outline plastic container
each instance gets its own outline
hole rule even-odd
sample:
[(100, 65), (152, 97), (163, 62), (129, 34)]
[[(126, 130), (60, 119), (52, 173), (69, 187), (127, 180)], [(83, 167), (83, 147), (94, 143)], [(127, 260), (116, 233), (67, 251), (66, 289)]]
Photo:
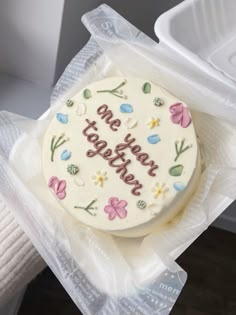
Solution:
[[(155, 32), (159, 39), (162, 46), (176, 54), (185, 62), (187, 60), (192, 63), (193, 67), (197, 67), (223, 83), (236, 89), (236, 21), (235, 17), (236, 7), (236, 0), (186, 0), (159, 17), (155, 24)], [(213, 225), (236, 233), (236, 208), (233, 204), (229, 209), (216, 220)]]
[(160, 40), (161, 45), (165, 45), (180, 56), (190, 61), (195, 66), (206, 72), (212, 76), (226, 84), (236, 88), (236, 21), (235, 17), (236, 7), (236, 0), (185, 0), (180, 4), (159, 17), (155, 24), (155, 32)]

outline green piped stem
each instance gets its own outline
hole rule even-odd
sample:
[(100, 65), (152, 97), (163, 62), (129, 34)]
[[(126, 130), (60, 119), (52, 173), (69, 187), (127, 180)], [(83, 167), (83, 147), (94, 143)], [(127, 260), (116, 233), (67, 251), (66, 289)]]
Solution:
[(60, 136), (56, 141), (55, 143), (55, 141), (56, 137), (54, 135), (51, 141), (51, 162), (54, 162), (54, 156), (56, 149), (57, 149), (61, 146), (66, 142), (69, 140), (66, 139), (62, 140), (64, 137), (64, 135)]
[(109, 93), (117, 97), (122, 98), (123, 98), (121, 95), (117, 94), (118, 89), (120, 88), (126, 84), (126, 81), (123, 81), (123, 82), (116, 87), (116, 88), (109, 90), (100, 90), (96, 92), (99, 93)]
[(90, 210), (94, 210), (96, 209), (91, 206), (98, 200), (93, 200), (93, 201), (89, 203), (89, 205), (85, 207), (76, 206), (73, 208), (77, 209), (81, 209), (84, 210), (88, 213), (93, 216), (95, 216), (97, 215), (91, 212), (90, 211)]
[(191, 148), (191, 145), (189, 145), (185, 147), (184, 146), (185, 140), (184, 138), (181, 142), (180, 148), (179, 146), (178, 148), (178, 143), (176, 142), (175, 144), (176, 156), (174, 161), (176, 162), (180, 156), (182, 154), (190, 148)]

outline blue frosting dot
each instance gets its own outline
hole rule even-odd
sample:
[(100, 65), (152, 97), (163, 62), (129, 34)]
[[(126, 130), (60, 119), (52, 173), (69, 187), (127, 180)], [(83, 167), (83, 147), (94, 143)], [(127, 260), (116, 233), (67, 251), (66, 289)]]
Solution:
[(175, 189), (175, 190), (179, 192), (184, 190), (186, 187), (183, 183), (179, 182), (177, 182), (173, 184), (173, 186)]
[(61, 113), (57, 113), (56, 117), (59, 122), (63, 124), (67, 124), (68, 122), (68, 115), (66, 115)]
[(147, 139), (147, 141), (151, 144), (156, 144), (161, 140), (158, 134), (156, 134), (149, 136)]
[(71, 156), (71, 152), (67, 150), (64, 150), (61, 154), (61, 160), (65, 160), (63, 161), (69, 160)]
[(120, 107), (120, 112), (123, 113), (132, 113), (133, 112), (133, 108), (132, 105), (128, 104), (122, 104)]

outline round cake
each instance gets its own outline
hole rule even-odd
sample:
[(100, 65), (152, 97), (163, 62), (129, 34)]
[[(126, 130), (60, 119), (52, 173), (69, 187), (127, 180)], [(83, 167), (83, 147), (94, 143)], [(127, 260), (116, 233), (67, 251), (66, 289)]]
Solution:
[(43, 168), (48, 188), (62, 207), (66, 210), (75, 218), (88, 226), (120, 236), (132, 237), (143, 236), (155, 230), (176, 216), (187, 204), (198, 184), (200, 173), (200, 157), (196, 135), (190, 112), (186, 105), (165, 90), (149, 81), (135, 78), (111, 77), (95, 82), (88, 86), (66, 102), (55, 115), (46, 132), (43, 145)]

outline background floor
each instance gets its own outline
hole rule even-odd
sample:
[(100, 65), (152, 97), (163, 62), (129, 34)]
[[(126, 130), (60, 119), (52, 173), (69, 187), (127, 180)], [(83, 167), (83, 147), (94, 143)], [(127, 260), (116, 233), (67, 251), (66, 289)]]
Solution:
[[(182, 292), (180, 297), (170, 315), (236, 315), (236, 238), (236, 234), (224, 231), (211, 227), (197, 239), (191, 247), (178, 259), (178, 263), (188, 274), (188, 278), (187, 283)], [(32, 282), (28, 288), (18, 315), (50, 315), (54, 314), (61, 315), (79, 315), (81, 314), (51, 271), (48, 268)]]

